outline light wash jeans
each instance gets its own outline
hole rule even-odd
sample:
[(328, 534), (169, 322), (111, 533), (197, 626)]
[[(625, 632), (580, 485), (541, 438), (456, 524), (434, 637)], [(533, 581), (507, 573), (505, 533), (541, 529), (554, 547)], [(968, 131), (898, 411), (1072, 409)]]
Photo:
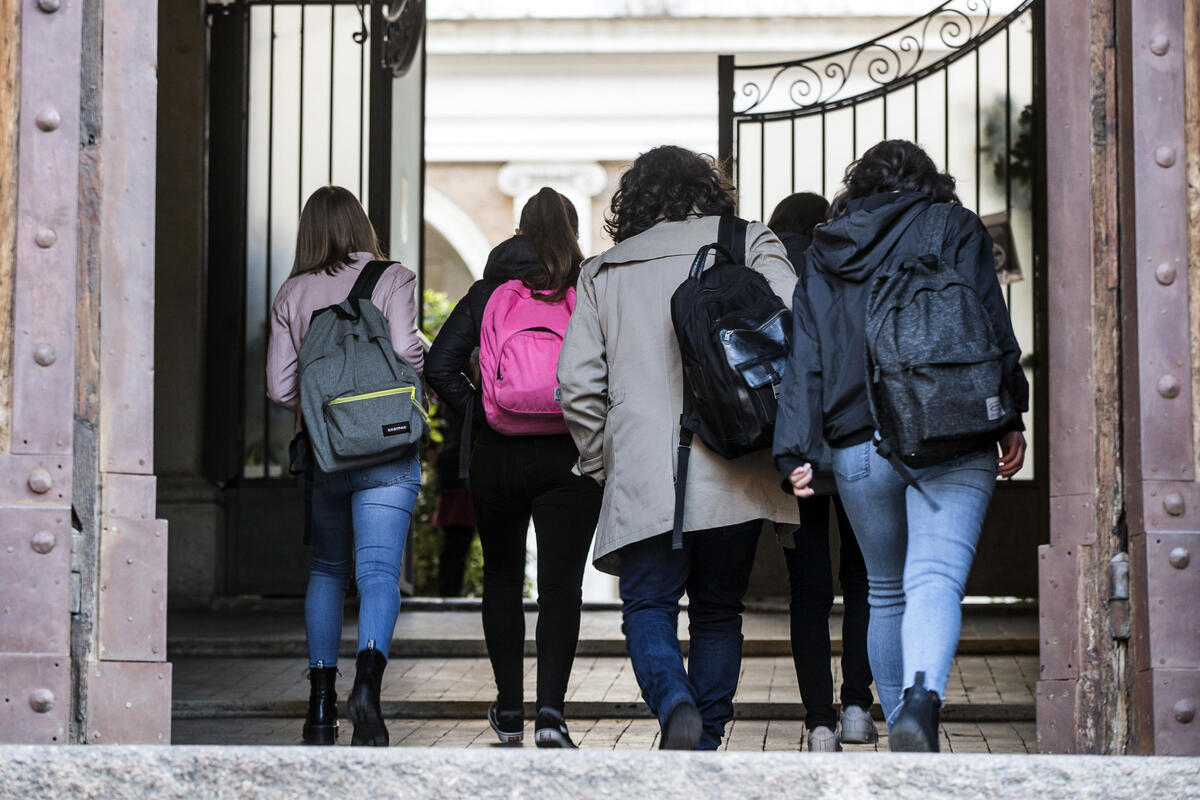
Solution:
[(940, 507), (937, 511), (914, 489), (906, 485), (894, 468), (877, 454), (871, 441), (850, 447), (832, 449), (838, 490), (862, 550), (868, 573), (870, 613), (868, 639), (869, 658), (880, 702), (889, 725), (894, 719), (904, 690), (914, 684), (916, 672), (925, 672), (925, 686), (943, 699), (961, 628), (961, 602), (982, 525), (996, 481), (996, 452), (989, 450), (969, 454), (930, 467), (911, 470), (921, 486)]
[(312, 517), (313, 561), (306, 597), (305, 611), (310, 667), (336, 667), (342, 627), (344, 601), (352, 556), (360, 601), (358, 624), (358, 651), (373, 641), (380, 652), (387, 655), (400, 605), (399, 578), (404, 546), (421, 482), (420, 464), (415, 447), (411, 455), (371, 467), (330, 474), (317, 470), (313, 478)]

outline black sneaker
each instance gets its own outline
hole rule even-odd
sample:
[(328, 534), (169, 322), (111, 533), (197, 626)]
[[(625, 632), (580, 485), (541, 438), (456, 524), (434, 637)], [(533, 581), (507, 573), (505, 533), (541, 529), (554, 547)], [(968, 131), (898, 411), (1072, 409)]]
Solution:
[(940, 702), (936, 693), (925, 688), (925, 672), (916, 672), (914, 686), (905, 690), (900, 708), (893, 724), (889, 726), (888, 733), (889, 748), (893, 752), (939, 752), (938, 732), (940, 713)]
[(544, 748), (578, 749), (577, 745), (570, 738), (567, 727), (561, 713), (551, 707), (542, 707), (538, 712), (535, 724), (535, 742), (537, 747)]
[(524, 723), (523, 710), (519, 707), (514, 710), (502, 710), (497, 703), (493, 703), (488, 710), (488, 721), (502, 744), (520, 744), (523, 740), (523, 727)]
[(696, 750), (698, 746), (703, 730), (703, 724), (697, 707), (692, 702), (683, 702), (676, 706), (672, 711), (662, 730), (660, 745), (660, 750)]

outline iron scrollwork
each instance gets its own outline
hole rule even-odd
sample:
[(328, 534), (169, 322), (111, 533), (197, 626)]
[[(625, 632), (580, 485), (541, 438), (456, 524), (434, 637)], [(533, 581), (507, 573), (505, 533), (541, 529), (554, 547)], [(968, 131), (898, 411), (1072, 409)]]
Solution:
[[(989, 30), (1001, 28), (999, 21), (993, 26), (993, 0), (948, 0), (927, 14), (890, 31), (871, 41), (837, 52), (794, 61), (755, 65), (739, 65), (734, 69), (745, 76), (734, 89), (745, 105), (733, 110), (736, 117), (799, 116), (809, 109), (815, 110), (846, 105), (901, 83), (915, 80), (958, 54), (973, 50), (984, 41)], [(1034, 0), (1024, 0), (1005, 16), (1004, 22), (1025, 10)]]
[(391, 72), (393, 77), (400, 78), (408, 72), (418, 51), (425, 26), (426, 16), (426, 0), (383, 0), (382, 15), (384, 25), (383, 40), (383, 67)]

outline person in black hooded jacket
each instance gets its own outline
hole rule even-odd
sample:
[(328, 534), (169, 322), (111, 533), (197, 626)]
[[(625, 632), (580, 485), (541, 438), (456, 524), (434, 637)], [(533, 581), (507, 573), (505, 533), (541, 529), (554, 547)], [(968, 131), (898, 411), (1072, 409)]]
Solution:
[(832, 204), (830, 221), (816, 229), (793, 305), (793, 353), (781, 393), (773, 453), (786, 489), (801, 497), (812, 496), (813, 469), (826, 439), (831, 447), (838, 490), (863, 551), (868, 571), (870, 610), (868, 646), (872, 671), (889, 728), (891, 750), (937, 751), (939, 711), (961, 628), (961, 599), (996, 476), (1012, 477), (1023, 465), (1025, 446), (1020, 417), (1001, 438), (999, 459), (994, 446), (911, 471), (932, 502), (918, 494), (873, 447), (874, 423), (868, 399), (864, 331), (868, 295), (880, 268), (899, 259), (919, 256), (925, 211), (934, 203), (953, 203), (942, 245), (942, 262), (953, 267), (975, 288), (1002, 352), (1004, 381), (1017, 411), (1028, 411), (1028, 386), (1019, 362), (1020, 352), (994, 270), (992, 242), (979, 217), (959, 204), (952, 177), (939, 171), (923, 149), (908, 141), (890, 140), (875, 145), (847, 170), (843, 188)]
[(523, 596), (526, 561), (526, 537), (532, 517), (538, 544), (537, 701), (535, 740), (539, 747), (574, 748), (563, 717), (565, 695), (579, 634), (583, 574), (600, 512), (602, 489), (593, 479), (571, 473), (579, 454), (570, 434), (512, 436), (499, 433), (487, 424), (481, 394), (467, 377), (473, 352), (479, 347), (485, 308), (494, 291), (508, 280), (516, 280), (556, 301), (575, 285), (582, 257), (578, 244), (578, 215), (570, 201), (549, 187), (541, 189), (523, 208), (517, 234), (491, 251), (482, 279), (476, 282), (447, 318), (425, 361), (425, 378), (440, 398), (468, 420), (462, 437), (471, 449), (469, 463), (470, 486), (483, 556), (483, 629), (499, 694), (487, 717), (502, 743), (522, 741), (525, 622)]
[[(873, 702), (872, 679), (867, 652), (868, 605), (867, 568), (845, 510), (826, 472), (814, 497), (798, 499), (802, 524), (793, 537), (793, 546), (782, 548), (790, 585), (790, 628), (793, 658), (801, 697), (805, 706), (809, 751), (838, 751), (844, 743), (868, 743), (876, 741), (879, 733), (869, 713)], [(805, 255), (812, 242), (814, 228), (826, 219), (831, 204), (819, 194), (805, 192), (789, 195), (776, 206), (767, 225), (779, 237), (798, 276), (802, 279), (807, 270)], [(833, 707), (834, 689), (830, 667), (831, 649), (829, 621), (834, 595), (829, 537), (830, 504), (836, 514), (839, 539), (839, 579), (843, 593), (841, 719)]]

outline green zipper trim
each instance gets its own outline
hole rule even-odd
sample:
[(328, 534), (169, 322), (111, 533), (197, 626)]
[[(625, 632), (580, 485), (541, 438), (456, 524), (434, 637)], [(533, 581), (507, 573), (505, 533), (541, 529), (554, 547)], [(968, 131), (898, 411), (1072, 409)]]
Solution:
[(381, 397), (398, 395), (406, 393), (412, 395), (415, 404), (415, 387), (398, 387), (364, 394), (342, 397), (328, 401), (328, 405), (332, 405), (363, 400), (375, 399)]
[(397, 395), (408, 394), (411, 401), (428, 427), (431, 423), (429, 417), (423, 406), (415, 398), (415, 387), (400, 387), (395, 388), (357, 395), (336, 398), (327, 402), (327, 405), (333, 405)]

